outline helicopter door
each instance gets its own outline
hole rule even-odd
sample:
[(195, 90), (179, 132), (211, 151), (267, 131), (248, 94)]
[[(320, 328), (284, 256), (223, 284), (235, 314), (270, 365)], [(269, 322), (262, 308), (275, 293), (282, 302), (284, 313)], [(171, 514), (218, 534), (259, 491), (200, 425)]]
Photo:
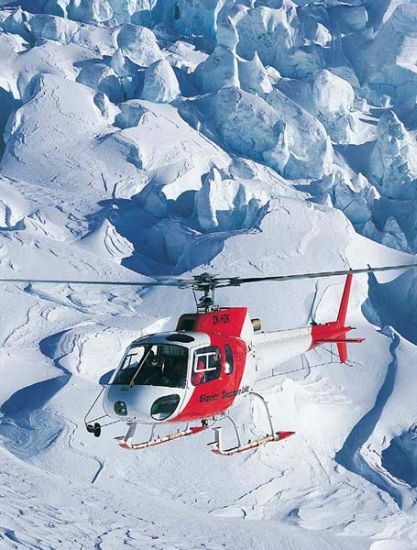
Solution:
[(215, 346), (209, 346), (211, 347), (202, 348), (195, 353), (192, 376), (191, 380), (193, 385), (195, 386), (215, 380), (220, 376), (222, 361), (220, 349)]

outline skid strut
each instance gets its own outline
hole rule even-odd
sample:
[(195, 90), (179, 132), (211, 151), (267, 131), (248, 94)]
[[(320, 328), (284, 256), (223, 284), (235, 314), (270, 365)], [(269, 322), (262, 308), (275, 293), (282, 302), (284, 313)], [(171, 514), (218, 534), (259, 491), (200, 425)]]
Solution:
[(295, 434), (295, 432), (289, 431), (283, 431), (275, 432), (273, 426), (271, 415), (267, 404), (264, 398), (259, 394), (254, 392), (250, 392), (249, 395), (259, 398), (264, 405), (268, 420), (270, 429), (270, 433), (265, 436), (259, 438), (242, 445), (237, 426), (233, 419), (229, 416), (224, 416), (231, 421), (235, 431), (237, 442), (237, 446), (227, 449), (223, 449), (222, 438), (222, 427), (214, 428), (215, 436), (214, 442), (210, 443), (212, 452), (219, 455), (228, 456), (254, 449), (270, 442), (278, 442)]
[(129, 425), (129, 429), (126, 435), (122, 439), (119, 444), (122, 449), (139, 450), (151, 447), (172, 441), (181, 438), (197, 434), (207, 429), (209, 425), (204, 421), (201, 426), (186, 427), (185, 429), (166, 436), (154, 438), (154, 433), (155, 425), (153, 425), (150, 438), (148, 441), (137, 443), (131, 443), (137, 426), (137, 422), (133, 422)]

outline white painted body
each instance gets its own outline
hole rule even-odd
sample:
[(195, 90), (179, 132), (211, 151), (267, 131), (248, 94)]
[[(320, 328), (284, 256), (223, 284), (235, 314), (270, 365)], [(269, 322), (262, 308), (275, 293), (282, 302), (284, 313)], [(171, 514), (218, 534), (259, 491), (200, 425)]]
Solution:
[(256, 333), (253, 338), (253, 342), (256, 355), (257, 368), (258, 372), (271, 370), (280, 364), (307, 351), (312, 345), (311, 327), (270, 332)]
[[(150, 416), (150, 411), (153, 403), (160, 397), (174, 395), (179, 395), (180, 401), (177, 411), (181, 411), (185, 405), (186, 392), (185, 388), (175, 388), (156, 386), (145, 386), (139, 385), (130, 387), (129, 385), (109, 385), (106, 390), (103, 402), (104, 409), (107, 414), (115, 418), (121, 418), (126, 421), (137, 421), (144, 424), (153, 424), (158, 422)], [(123, 417), (115, 415), (114, 404), (119, 401), (123, 402), (127, 409), (127, 415)]]

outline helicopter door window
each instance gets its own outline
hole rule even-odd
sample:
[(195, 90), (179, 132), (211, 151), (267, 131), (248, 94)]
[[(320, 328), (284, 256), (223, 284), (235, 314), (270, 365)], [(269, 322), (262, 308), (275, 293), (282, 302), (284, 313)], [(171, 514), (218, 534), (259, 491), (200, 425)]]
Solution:
[(217, 379), (220, 375), (221, 371), (221, 355), (220, 350), (216, 347), (213, 346), (201, 349), (196, 352), (195, 357), (192, 378), (192, 384), (195, 386)]
[(234, 369), (234, 360), (232, 351), (230, 346), (226, 344), (225, 345), (225, 373), (228, 374), (232, 374)]

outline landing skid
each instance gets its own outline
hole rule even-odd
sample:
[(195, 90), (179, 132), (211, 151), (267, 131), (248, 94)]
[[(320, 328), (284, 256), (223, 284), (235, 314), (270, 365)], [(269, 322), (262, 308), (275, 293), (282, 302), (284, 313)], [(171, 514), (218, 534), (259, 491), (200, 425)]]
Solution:
[(263, 445), (270, 442), (277, 442), (284, 439), (289, 437), (295, 434), (295, 432), (277, 432), (273, 435), (268, 435), (247, 443), (246, 445), (237, 446), (226, 450), (222, 449), (221, 438), (219, 431), (222, 428), (215, 428), (215, 442), (212, 443), (213, 448), (211, 449), (213, 453), (223, 456), (230, 456), (239, 453), (254, 449)]
[(155, 425), (153, 425), (151, 435), (148, 441), (137, 443), (132, 443), (133, 436), (135, 432), (137, 424), (134, 422), (130, 424), (129, 429), (126, 435), (115, 439), (122, 439), (119, 444), (120, 447), (124, 449), (135, 450), (141, 450), (185, 437), (197, 434), (207, 429), (209, 425), (204, 421), (201, 426), (186, 427), (185, 429), (166, 436), (154, 438), (154, 433)]
[(215, 436), (215, 441), (209, 444), (213, 453), (223, 456), (229, 456), (257, 448), (267, 443), (280, 441), (295, 434), (295, 432), (289, 431), (283, 431), (275, 432), (273, 426), (271, 415), (266, 401), (261, 395), (250, 391), (248, 395), (259, 398), (264, 405), (267, 416), (270, 429), (270, 433), (245, 444), (242, 444), (241, 441), (238, 428), (234, 420), (229, 415), (225, 415), (225, 418), (229, 419), (233, 426), (237, 441), (237, 445), (228, 449), (223, 449), (222, 438), (222, 427), (214, 428)]

